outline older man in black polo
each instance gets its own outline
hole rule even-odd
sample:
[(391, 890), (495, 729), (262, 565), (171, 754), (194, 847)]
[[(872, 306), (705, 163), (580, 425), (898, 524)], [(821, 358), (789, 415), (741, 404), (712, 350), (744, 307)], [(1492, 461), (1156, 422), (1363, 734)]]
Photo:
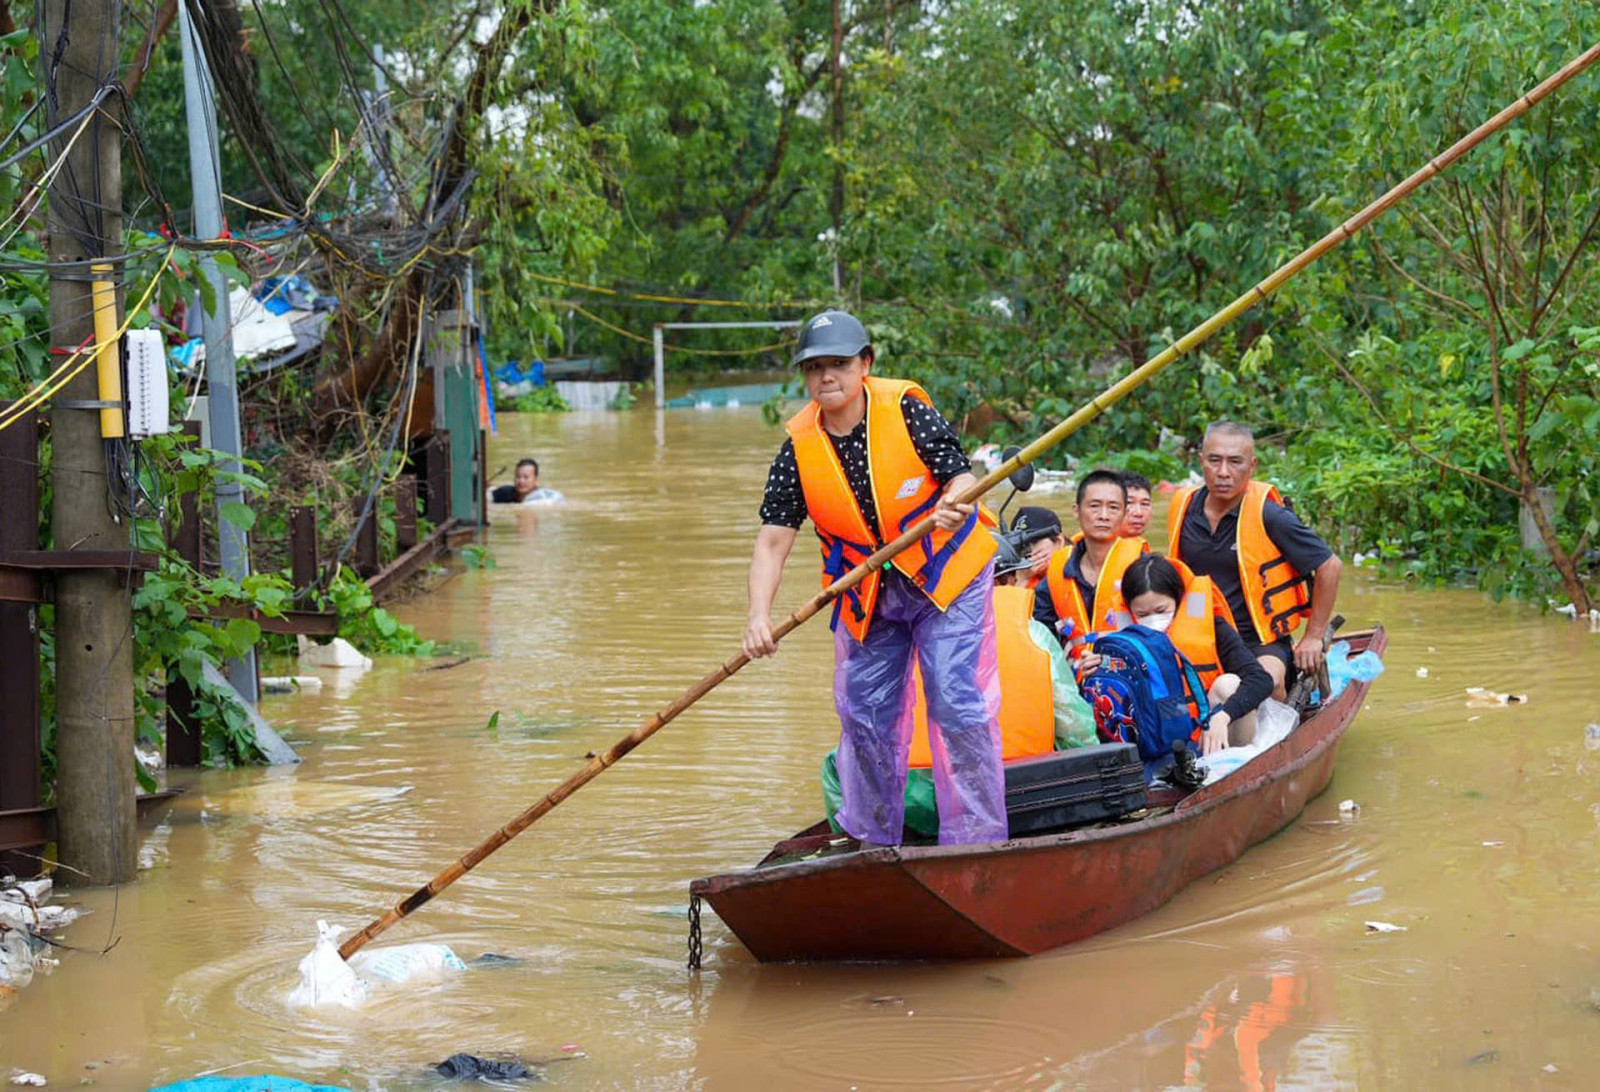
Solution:
[[(1205, 486), (1175, 493), (1169, 513), (1169, 555), (1186, 563), (1197, 575), (1209, 576), (1225, 596), (1238, 630), (1274, 681), (1274, 696), (1283, 701), (1290, 663), (1302, 671), (1314, 671), (1325, 656), (1324, 635), (1338, 592), (1342, 563), (1329, 546), (1285, 505), (1273, 486), (1251, 480), (1257, 465), (1253, 432), (1245, 425), (1223, 421), (1208, 427), (1202, 446), (1201, 465)], [(1292, 641), (1291, 632), (1303, 617), (1309, 621), (1298, 643)]]

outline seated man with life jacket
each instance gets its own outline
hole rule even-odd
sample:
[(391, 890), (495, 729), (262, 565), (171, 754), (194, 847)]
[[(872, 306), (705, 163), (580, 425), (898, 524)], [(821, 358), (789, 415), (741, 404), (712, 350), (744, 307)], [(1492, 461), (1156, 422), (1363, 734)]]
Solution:
[[(1032, 564), (1013, 544), (1014, 535), (996, 535), (994, 602), (997, 662), (1001, 701), (998, 717), (1002, 735), (1003, 759), (1009, 761), (1098, 743), (1092, 712), (1080, 693), (1058, 641), (1046, 627), (1030, 618), (1032, 595), (1022, 584)], [(926, 707), (919, 668), (913, 667), (914, 726), (905, 796), (905, 827), (928, 839), (939, 833)], [(831, 823), (842, 802), (836, 748), (828, 753), (821, 768), (825, 812)]]
[(1028, 506), (1019, 510), (1012, 521), (1011, 534), (1016, 546), (1031, 562), (1025, 582), (1029, 589), (1038, 587), (1044, 580), (1050, 559), (1056, 551), (1067, 547), (1069, 543), (1063, 529), (1060, 517), (1051, 509), (1040, 506)]
[(1149, 524), (1153, 510), (1152, 485), (1148, 478), (1136, 472), (1126, 470), (1121, 474), (1127, 498), (1123, 522), (1119, 533), (1126, 538), (1142, 538)]
[(1094, 633), (1122, 628), (1127, 622), (1126, 610), (1118, 585), (1126, 568), (1150, 548), (1144, 539), (1120, 537), (1126, 504), (1126, 489), (1118, 472), (1099, 468), (1085, 475), (1078, 484), (1074, 514), (1082, 531), (1072, 544), (1056, 551), (1049, 560), (1044, 581), (1036, 588), (1033, 617), (1055, 631), (1072, 660), (1083, 654)]
[[(1209, 577), (1222, 593), (1236, 627), (1274, 682), (1273, 698), (1282, 701), (1291, 664), (1301, 671), (1315, 670), (1325, 656), (1324, 636), (1336, 599), (1343, 564), (1326, 542), (1297, 518), (1272, 484), (1251, 480), (1257, 464), (1253, 431), (1245, 425), (1224, 421), (1208, 426), (1200, 455), (1204, 486), (1177, 490), (1169, 510), (1169, 558), (1183, 561), (1196, 575)], [(1296, 644), (1290, 638), (1299, 621), (1308, 618), (1307, 630)]]

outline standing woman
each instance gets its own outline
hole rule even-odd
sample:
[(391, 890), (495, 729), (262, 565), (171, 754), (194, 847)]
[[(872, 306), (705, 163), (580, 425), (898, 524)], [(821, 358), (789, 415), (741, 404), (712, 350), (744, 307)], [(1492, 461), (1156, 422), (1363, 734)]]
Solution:
[(823, 587), (931, 513), (937, 529), (836, 600), (832, 623), (836, 646), (835, 699), (842, 726), (838, 763), (843, 802), (835, 821), (865, 844), (896, 845), (902, 840), (905, 786), (913, 722), (907, 691), (913, 659), (920, 665), (927, 705), (941, 844), (1000, 842), (1007, 837), (991, 566), (995, 545), (974, 504), (956, 505), (951, 498), (976, 482), (956, 435), (917, 383), (871, 376), (875, 355), (863, 324), (842, 310), (816, 315), (803, 326), (793, 362), (802, 372), (811, 401), (786, 424), (788, 438), (770, 468), (749, 576), (749, 615), (742, 648), (753, 659), (776, 653), (770, 614), (784, 566), (805, 517), (811, 517), (821, 545)]
[(1194, 576), (1165, 558), (1149, 554), (1133, 562), (1123, 575), (1121, 589), (1130, 614), (1138, 624), (1165, 634), (1191, 662), (1205, 687), (1212, 712), (1201, 738), (1202, 752), (1206, 756), (1225, 747), (1249, 744), (1255, 737), (1257, 707), (1272, 693), (1273, 680), (1224, 614), (1221, 597), (1208, 578)]

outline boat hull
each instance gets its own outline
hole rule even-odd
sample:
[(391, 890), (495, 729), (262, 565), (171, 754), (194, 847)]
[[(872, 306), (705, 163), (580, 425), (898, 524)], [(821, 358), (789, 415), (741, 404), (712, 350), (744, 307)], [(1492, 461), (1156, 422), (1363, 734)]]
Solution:
[[(690, 892), (705, 899), (759, 961), (928, 960), (1027, 956), (1085, 939), (1155, 910), (1196, 879), (1237, 859), (1246, 849), (1288, 826), (1331, 779), (1341, 737), (1366, 697), (1367, 684), (1353, 681), (1337, 700), (1320, 709), (1285, 740), (1228, 777), (1183, 799), (1170, 813), (1127, 824), (975, 846), (888, 847), (769, 865), (694, 881)], [(1387, 638), (1380, 627), (1353, 644), (1383, 653)]]

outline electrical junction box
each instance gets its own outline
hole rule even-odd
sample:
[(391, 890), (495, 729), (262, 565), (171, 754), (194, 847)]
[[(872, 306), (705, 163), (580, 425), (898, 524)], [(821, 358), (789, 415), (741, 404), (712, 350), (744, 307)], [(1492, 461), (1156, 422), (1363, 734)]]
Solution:
[(163, 333), (155, 329), (129, 330), (125, 337), (129, 433), (133, 437), (145, 437), (167, 433), (170, 429), (170, 417), (168, 371)]

